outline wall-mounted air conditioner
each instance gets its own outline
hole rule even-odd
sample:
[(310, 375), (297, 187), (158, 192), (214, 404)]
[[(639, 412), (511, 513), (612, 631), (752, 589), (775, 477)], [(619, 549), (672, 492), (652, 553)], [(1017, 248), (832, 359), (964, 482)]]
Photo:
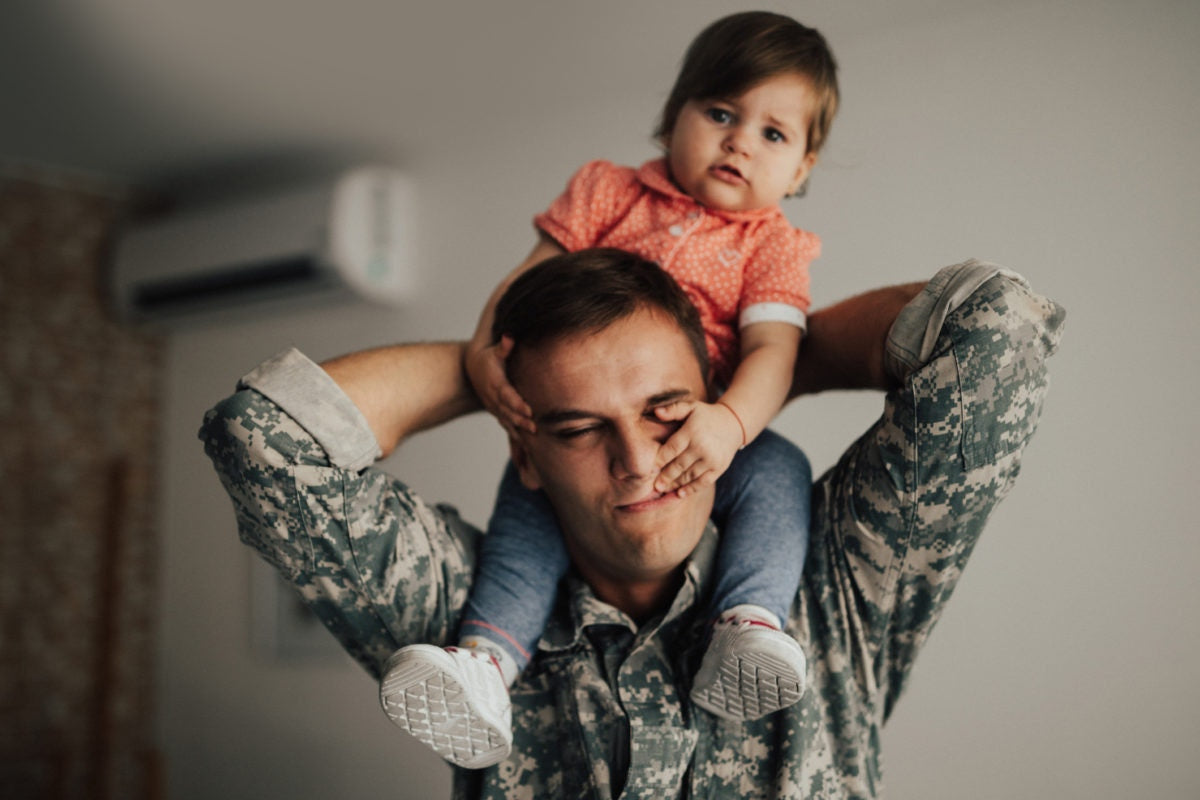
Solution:
[(118, 238), (111, 272), (113, 300), (119, 315), (129, 321), (185, 322), (225, 316), (234, 309), (262, 312), (353, 298), (394, 305), (411, 296), (414, 286), (414, 199), (411, 183), (392, 168), (365, 167), (346, 171), (318, 185), (199, 212), (183, 213), (158, 222), (131, 227)]

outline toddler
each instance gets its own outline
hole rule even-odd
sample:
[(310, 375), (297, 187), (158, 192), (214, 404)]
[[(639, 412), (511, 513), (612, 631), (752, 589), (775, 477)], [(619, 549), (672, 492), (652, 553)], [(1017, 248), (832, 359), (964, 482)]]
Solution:
[[(839, 103), (835, 62), (821, 34), (787, 17), (767, 12), (747, 12), (720, 19), (701, 32), (690, 46), (654, 133), (666, 156), (633, 169), (598, 161), (583, 166), (547, 211), (534, 218), (541, 239), (530, 255), (492, 294), (468, 349), (466, 370), (482, 402), (511, 433), (535, 429), (530, 410), (504, 376), (510, 341), (492, 341), (492, 313), (496, 300), (515, 276), (553, 254), (593, 247), (618, 247), (658, 263), (681, 284), (700, 312), (708, 345), (715, 402), (679, 402), (655, 412), (680, 426), (660, 448), (655, 491), (689, 493), (716, 482), (713, 516), (721, 533), (711, 611), (713, 627), (690, 693), (694, 704), (725, 719), (750, 720), (797, 702), (804, 689), (806, 662), (801, 646), (783, 630), (800, 582), (807, 545), (811, 475), (803, 452), (765, 428), (787, 399), (809, 302), (808, 265), (820, 252), (817, 236), (791, 227), (778, 205), (783, 198), (803, 192)], [(543, 494), (524, 488), (510, 463), (480, 553), (480, 568), (460, 629), (458, 647), (407, 646), (391, 656), (380, 688), (383, 707), (393, 720), (454, 764), (469, 768), (485, 767), (506, 758), (512, 742), (508, 692), (536, 647), (569, 561), (552, 511)]]

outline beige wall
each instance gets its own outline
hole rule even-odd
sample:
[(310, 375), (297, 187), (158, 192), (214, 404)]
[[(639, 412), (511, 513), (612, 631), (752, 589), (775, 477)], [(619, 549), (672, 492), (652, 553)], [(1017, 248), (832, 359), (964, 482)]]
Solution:
[[(1068, 307), (1068, 326), (1044, 419), (1015, 490), (994, 518), (883, 739), (889, 797), (918, 799), (1186, 797), (1200, 794), (1200, 690), (1197, 686), (1200, 547), (1187, 511), (1198, 464), (1195, 362), (1200, 160), (1196, 157), (1199, 11), (1193, 2), (1123, 3), (1076, 0), (943, 16), (846, 36), (827, 29), (842, 66), (845, 104), (807, 198), (786, 205), (793, 222), (822, 234), (826, 252), (812, 273), (817, 304), (872, 286), (930, 275), (937, 267), (971, 256), (998, 260)], [(271, 663), (250, 647), (251, 553), (236, 541), (232, 512), (194, 437), (203, 411), (260, 359), (291, 343), (317, 358), (393, 340), (464, 336), (492, 284), (533, 245), (529, 217), (551, 199), (577, 165), (596, 156), (633, 164), (652, 154), (647, 132), (672, 75), (662, 71), (638, 86), (576, 85), (574, 104), (542, 113), (515, 93), (510, 109), (401, 162), (421, 187), (423, 302), (400, 313), (343, 309), (177, 334), (171, 338), (166, 385), (159, 736), (168, 759), (172, 797), (184, 798), (424, 797), (445, 792), (449, 772), (391, 728), (377, 708), (374, 686), (348, 659), (306, 665)], [(473, 419), (415, 439), (386, 465), (432, 498), (453, 500), (474, 520), (484, 520), (503, 458), (502, 436), (486, 419)], [(879, 411), (875, 395), (833, 395), (796, 402), (777, 423), (824, 468)], [(711, 14), (694, 17), (680, 1), (679, 47)], [(797, 4), (794, 12), (821, 27), (819, 4)], [(674, 60), (646, 54), (648, 68), (669, 71)]]

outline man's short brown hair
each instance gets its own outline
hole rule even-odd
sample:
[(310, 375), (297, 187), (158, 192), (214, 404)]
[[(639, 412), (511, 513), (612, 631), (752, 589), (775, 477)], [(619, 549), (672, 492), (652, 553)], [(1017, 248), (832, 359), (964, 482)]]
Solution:
[(643, 309), (661, 312), (676, 323), (691, 345), (705, 380), (708, 375), (708, 356), (704, 333), (697, 310), (679, 284), (656, 264), (626, 251), (612, 248), (594, 248), (563, 254), (547, 259), (526, 271), (513, 282), (497, 302), (492, 330), (493, 342), (509, 336), (515, 344), (509, 359), (509, 374), (521, 350), (573, 335), (596, 332)]

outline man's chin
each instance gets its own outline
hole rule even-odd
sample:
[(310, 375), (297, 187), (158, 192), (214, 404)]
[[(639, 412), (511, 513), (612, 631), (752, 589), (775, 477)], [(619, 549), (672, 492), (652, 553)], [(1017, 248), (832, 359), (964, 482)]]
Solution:
[(630, 572), (642, 577), (655, 575), (660, 576), (671, 573), (690, 555), (699, 539), (702, 529), (694, 533), (680, 528), (677, 521), (675, 525), (664, 524), (639, 526), (628, 526), (621, 530), (627, 556), (624, 560), (630, 565)]

